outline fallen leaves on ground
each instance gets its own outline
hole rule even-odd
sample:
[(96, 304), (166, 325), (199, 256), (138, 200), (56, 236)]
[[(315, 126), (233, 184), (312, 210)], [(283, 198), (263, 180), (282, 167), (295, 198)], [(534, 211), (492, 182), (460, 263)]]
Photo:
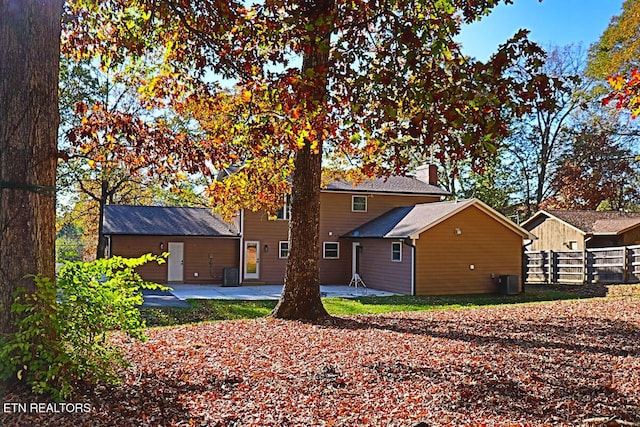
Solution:
[[(141, 343), (117, 337), (131, 363), (122, 386), (91, 390), (76, 399), (80, 402), (90, 402), (93, 408), (89, 414), (0, 414), (1, 425), (187, 426), (413, 426), (423, 422), (430, 426), (537, 426), (586, 425), (588, 419), (616, 419), (633, 426), (640, 421), (640, 298), (625, 297), (463, 310), (401, 313), (333, 318), (315, 324), (267, 319), (220, 322), (150, 330), (148, 341)], [(3, 402), (33, 401), (37, 398), (15, 393), (4, 396)]]

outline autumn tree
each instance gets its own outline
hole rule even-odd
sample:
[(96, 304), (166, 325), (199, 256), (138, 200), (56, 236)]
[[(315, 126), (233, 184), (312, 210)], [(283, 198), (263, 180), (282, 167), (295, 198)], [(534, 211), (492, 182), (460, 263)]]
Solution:
[[(150, 102), (164, 103), (197, 121), (205, 137), (199, 142), (214, 170), (241, 163), (243, 169), (211, 187), (211, 198), (238, 201), (236, 208), (247, 206), (271, 209), (287, 188), (291, 190), (290, 252), (282, 296), (273, 313), (275, 317), (312, 319), (326, 315), (319, 294), (319, 197), (323, 153), (349, 156), (368, 176), (406, 172), (409, 151), (428, 153), (436, 146), (436, 156), (455, 155), (477, 159), (483, 153), (497, 149), (495, 143), (507, 133), (506, 116), (524, 113), (534, 93), (542, 93), (549, 80), (535, 72), (542, 62), (541, 51), (521, 32), (505, 43), (486, 64), (464, 57), (453, 39), (463, 23), (475, 20), (496, 5), (499, 0), (391, 1), (266, 1), (252, 5), (241, 2), (113, 1), (106, 5), (84, 0), (76, 0), (64, 40), (80, 55), (95, 55), (112, 62), (149, 54), (164, 61), (156, 77), (144, 82), (139, 91)], [(511, 78), (506, 72), (518, 59), (532, 73), (527, 81)], [(236, 85), (224, 91), (212, 79), (216, 73)]]
[(624, 108), (629, 110), (634, 118), (640, 114), (640, 38), (638, 32), (640, 24), (640, 0), (624, 0), (621, 15), (613, 17), (608, 27), (602, 35), (599, 41), (591, 47), (590, 52), (588, 71), (590, 75), (603, 80), (607, 79), (610, 85), (611, 91), (604, 99), (605, 104), (612, 102), (619, 108)]
[(541, 207), (548, 209), (596, 209), (603, 206), (616, 210), (634, 208), (637, 204), (637, 199), (640, 194), (638, 190), (638, 167), (636, 163), (636, 157), (630, 149), (627, 141), (603, 124), (591, 121), (575, 128), (571, 136), (570, 143), (562, 151), (556, 172), (551, 182), (553, 195), (542, 202)]
[(58, 104), (58, 78), (62, 0), (37, 1), (29, 0), (20, 1), (0, 0), (0, 335), (9, 332), (13, 329), (10, 308), (13, 293), (19, 286), (34, 290), (33, 275), (39, 273), (50, 277), (54, 275), (55, 202), (55, 173), (57, 152)]
[[(139, 190), (161, 182), (177, 184), (187, 176), (178, 170), (178, 161), (174, 158), (192, 158), (201, 155), (188, 140), (189, 135), (174, 128), (168, 115), (170, 110), (159, 112), (141, 105), (137, 98), (135, 81), (144, 77), (145, 65), (141, 60), (135, 64), (127, 63), (117, 67), (97, 66), (90, 60), (75, 61), (66, 57), (62, 68), (61, 95), (64, 117), (61, 149), (64, 154), (59, 168), (58, 179), (61, 190), (72, 196), (75, 191), (84, 194), (95, 204), (97, 221), (90, 220), (87, 224), (97, 224), (97, 246), (95, 252), (97, 258), (104, 258), (107, 242), (102, 231), (105, 205), (130, 201), (141, 195)], [(121, 71), (127, 67), (135, 67), (135, 73)], [(183, 161), (179, 169), (189, 168)]]
[[(512, 165), (517, 177), (517, 192), (521, 194), (527, 217), (536, 211), (540, 203), (552, 194), (551, 182), (559, 156), (565, 144), (569, 142), (574, 115), (592, 101), (589, 94), (594, 81), (583, 74), (586, 63), (586, 52), (579, 46), (570, 46), (550, 48), (543, 70), (554, 80), (550, 93), (539, 95), (533, 101), (535, 106), (531, 112), (513, 125), (511, 134), (508, 141), (506, 160)], [(526, 79), (527, 70), (517, 70), (518, 74)]]

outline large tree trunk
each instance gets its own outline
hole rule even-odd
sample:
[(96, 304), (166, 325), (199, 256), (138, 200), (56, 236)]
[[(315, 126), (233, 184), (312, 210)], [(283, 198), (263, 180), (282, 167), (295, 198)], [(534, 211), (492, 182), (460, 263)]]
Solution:
[(55, 211), (55, 181), (57, 150), (57, 133), (59, 120), (58, 103), (58, 85), (62, 0), (0, 0), (0, 335), (13, 330), (10, 309), (13, 291), (19, 286), (34, 289), (33, 275), (39, 273), (50, 277), (54, 277)]
[[(320, 278), (319, 271), (320, 249), (319, 233), (320, 227), (320, 200), (322, 141), (318, 141), (317, 147), (311, 148), (308, 140), (304, 147), (295, 153), (294, 164), (295, 168), (292, 179), (291, 218), (289, 227), (290, 241), (290, 254), (287, 265), (284, 286), (280, 299), (272, 314), (275, 317), (289, 319), (304, 319), (311, 320), (328, 316), (320, 298)], [(333, 25), (328, 24), (317, 33), (303, 58), (302, 73), (308, 80), (300, 87), (300, 100), (304, 100), (307, 112), (311, 116), (315, 116), (318, 128), (324, 123), (324, 103), (327, 90), (327, 73), (329, 66), (329, 40)], [(332, 22), (335, 6), (334, 0), (321, 0), (313, 2), (301, 2), (303, 18), (309, 22)], [(320, 128), (317, 134), (322, 135)]]

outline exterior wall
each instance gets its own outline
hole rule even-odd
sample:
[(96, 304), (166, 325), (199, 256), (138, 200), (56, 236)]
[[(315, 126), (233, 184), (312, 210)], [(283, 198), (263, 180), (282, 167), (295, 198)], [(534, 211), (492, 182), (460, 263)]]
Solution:
[[(320, 258), (320, 268), (321, 284), (348, 284), (352, 276), (352, 240), (339, 239), (340, 236), (379, 216), (396, 207), (407, 206), (424, 203), (439, 201), (440, 197), (434, 196), (387, 195), (377, 194), (346, 193), (331, 192), (322, 192), (321, 197), (321, 208), (320, 243), (329, 241), (340, 242), (340, 259), (332, 260)], [(352, 195), (367, 196), (367, 212), (352, 212)]]
[[(184, 242), (184, 283), (222, 284), (223, 267), (237, 267), (239, 260), (239, 239), (229, 238), (188, 237), (182, 236), (130, 236), (112, 235), (111, 240), (111, 254), (126, 257), (138, 257), (146, 253), (152, 253), (158, 255), (167, 250), (169, 242)], [(150, 263), (140, 267), (137, 271), (146, 280), (162, 283), (167, 283), (167, 263), (161, 264)], [(160, 243), (163, 243), (164, 248), (160, 250)], [(212, 262), (210, 263), (209, 253), (212, 257)]]
[[(421, 196), (382, 194), (346, 193), (325, 191), (321, 193), (320, 232), (320, 247), (322, 252), (323, 242), (339, 242), (339, 259), (324, 259), (320, 253), (320, 279), (322, 284), (348, 284), (352, 276), (352, 245), (350, 240), (340, 239), (340, 236), (396, 207), (439, 201), (440, 196)], [(245, 241), (260, 241), (260, 273), (258, 279), (243, 281), (247, 283), (256, 282), (279, 284), (283, 283), (286, 266), (286, 259), (279, 259), (279, 242), (288, 240), (288, 220), (270, 220), (265, 212), (245, 212), (243, 236)], [(367, 196), (367, 212), (352, 212), (352, 195)], [(268, 252), (264, 251), (265, 245), (269, 247)]]
[[(243, 274), (243, 283), (259, 282), (269, 284), (282, 284), (283, 282), (287, 259), (279, 259), (279, 241), (288, 241), (288, 220), (270, 220), (265, 212), (260, 211), (256, 212), (245, 211), (244, 218), (244, 227), (243, 231), (244, 241), (259, 241), (259, 279), (245, 279)], [(245, 269), (243, 264), (240, 269)], [(264, 250), (266, 245), (267, 251)]]
[[(500, 275), (518, 275), (522, 284), (522, 237), (474, 206), (471, 206), (421, 234), (416, 241), (416, 295), (493, 293), (497, 291), (497, 280)], [(457, 228), (461, 231), (460, 235), (455, 232)]]
[[(580, 250), (585, 249), (584, 235), (579, 231), (563, 222), (552, 218), (542, 217), (544, 218), (532, 227), (527, 227), (528, 230), (538, 238), (533, 241), (530, 251), (546, 250), (562, 251), (571, 249)], [(575, 241), (577, 245), (575, 248), (568, 247), (569, 242)]]
[(622, 245), (636, 245), (640, 244), (640, 227), (636, 227), (636, 228), (629, 230), (621, 236), (622, 238)]
[(358, 241), (362, 249), (360, 257), (360, 275), (366, 286), (377, 289), (402, 294), (411, 294), (412, 247), (402, 243), (402, 254), (400, 262), (395, 262), (391, 260), (391, 250), (392, 242), (397, 242), (396, 240), (382, 239), (362, 239)]

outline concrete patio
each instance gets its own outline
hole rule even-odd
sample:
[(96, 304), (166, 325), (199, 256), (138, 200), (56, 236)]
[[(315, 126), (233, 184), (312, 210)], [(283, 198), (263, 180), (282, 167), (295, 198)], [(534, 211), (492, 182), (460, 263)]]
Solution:
[[(282, 285), (269, 285), (224, 287), (220, 285), (170, 284), (171, 291), (143, 291), (144, 300), (143, 307), (189, 307), (187, 299), (212, 299), (235, 300), (278, 300), (282, 291)], [(388, 292), (369, 288), (348, 286), (330, 285), (320, 285), (321, 297), (354, 298), (364, 296), (390, 296), (395, 294)]]

